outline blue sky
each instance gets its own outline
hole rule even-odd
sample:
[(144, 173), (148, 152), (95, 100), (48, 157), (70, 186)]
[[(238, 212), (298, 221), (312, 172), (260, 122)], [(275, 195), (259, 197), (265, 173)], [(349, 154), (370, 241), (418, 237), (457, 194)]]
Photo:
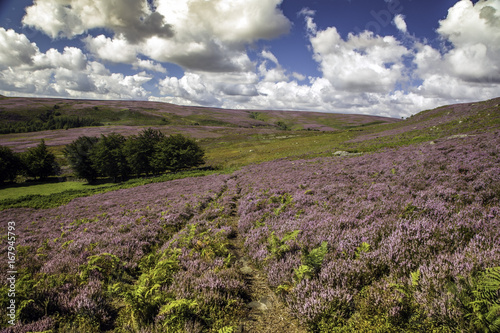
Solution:
[(197, 105), (230, 108), (295, 110), (352, 113), (404, 117), (425, 109), (445, 104), (481, 100), (500, 96), (500, 0), (439, 0), (147, 0), (0, 0), (0, 94), (8, 96), (34, 96), (76, 98), (152, 100), (187, 105)]

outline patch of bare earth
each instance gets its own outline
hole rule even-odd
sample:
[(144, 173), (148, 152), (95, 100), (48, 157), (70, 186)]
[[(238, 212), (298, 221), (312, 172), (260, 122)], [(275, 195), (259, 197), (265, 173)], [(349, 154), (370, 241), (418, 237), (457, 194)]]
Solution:
[[(290, 313), (288, 309), (278, 298), (269, 286), (266, 275), (263, 271), (255, 267), (244, 253), (242, 244), (243, 240), (238, 233), (231, 240), (230, 251), (236, 259), (235, 265), (239, 268), (240, 273), (244, 275), (244, 278), (247, 284), (249, 294), (248, 296), (246, 313), (241, 317), (239, 322), (235, 323), (237, 327), (236, 332), (241, 333), (279, 333), (283, 332), (290, 333), (306, 333), (307, 329)], [(233, 231), (238, 229), (233, 225)], [(237, 219), (233, 222), (237, 224)]]

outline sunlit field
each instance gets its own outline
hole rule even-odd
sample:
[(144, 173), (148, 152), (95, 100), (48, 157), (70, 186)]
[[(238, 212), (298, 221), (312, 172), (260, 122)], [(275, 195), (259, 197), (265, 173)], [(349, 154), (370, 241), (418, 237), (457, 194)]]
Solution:
[[(46, 183), (17, 182), (0, 188), (0, 217), (16, 236), (14, 241), (4, 232), (3, 243), (12, 242), (10, 250), (2, 246), (2, 257), (15, 252), (15, 265), (0, 261), (0, 277), (6, 282), (15, 267), (16, 325), (7, 332), (260, 332), (271, 326), (277, 331), (304, 332), (495, 332), (499, 331), (500, 249), (500, 99), (424, 111), (408, 119), (378, 123), (381, 119), (355, 123), (346, 115), (344, 124), (320, 122), (331, 129), (325, 132), (300, 128), (300, 121), (281, 117), (291, 127), (282, 129), (269, 120), (276, 114), (241, 114), (249, 121), (268, 121), (263, 127), (231, 125), (186, 125), (205, 152), (205, 164), (197, 168), (114, 183), (103, 177), (96, 186), (74, 178), (61, 152), (65, 145), (75, 138), (76, 129), (0, 135), (0, 142), (19, 150), (47, 133), (47, 142), (63, 165), (63, 174)], [(3, 329), (9, 326), (9, 285), (2, 285), (0, 320)], [(179, 124), (156, 127), (168, 135)], [(89, 133), (108, 130), (106, 126), (89, 128)]]

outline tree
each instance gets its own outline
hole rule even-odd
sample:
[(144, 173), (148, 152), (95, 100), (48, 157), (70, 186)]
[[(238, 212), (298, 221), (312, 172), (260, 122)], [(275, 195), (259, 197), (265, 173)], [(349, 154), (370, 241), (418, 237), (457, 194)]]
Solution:
[(36, 178), (45, 179), (50, 176), (57, 175), (60, 171), (59, 165), (55, 161), (55, 155), (49, 152), (46, 145), (44, 140), (42, 139), (40, 143), (36, 147), (28, 149), (27, 151), (21, 154), (21, 159), (25, 173), (28, 176)]
[(182, 169), (198, 166), (204, 163), (204, 150), (193, 140), (185, 137), (180, 134), (176, 134), (162, 139), (156, 146), (153, 162), (153, 166), (158, 170), (163, 171), (167, 170), (175, 172)]
[(0, 146), (0, 182), (9, 181), (13, 181), (18, 174), (21, 168), (21, 161), (18, 155), (13, 152), (9, 147)]
[(94, 182), (98, 175), (97, 171), (92, 164), (90, 157), (91, 151), (99, 140), (97, 137), (92, 137), (82, 136), (66, 146), (63, 152), (74, 172), (78, 177), (86, 179), (90, 183)]
[(158, 130), (149, 128), (144, 130), (137, 136), (132, 136), (127, 139), (124, 146), (124, 151), (129, 166), (134, 174), (139, 175), (143, 173), (147, 174), (156, 173), (159, 171), (154, 168), (152, 162), (155, 151), (155, 147), (161, 140), (165, 138), (164, 134)]
[(123, 149), (126, 138), (120, 134), (112, 133), (107, 136), (102, 135), (101, 137), (90, 152), (90, 159), (92, 163), (92, 167), (97, 171), (99, 175), (111, 177), (115, 183), (118, 178), (124, 179), (128, 176), (130, 172)]

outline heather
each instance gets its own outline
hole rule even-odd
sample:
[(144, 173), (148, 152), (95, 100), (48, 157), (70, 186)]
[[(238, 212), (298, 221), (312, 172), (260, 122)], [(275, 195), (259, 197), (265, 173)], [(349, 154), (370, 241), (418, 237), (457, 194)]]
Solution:
[[(1, 220), (16, 222), (18, 280), (16, 293), (18, 325), (8, 328), (5, 310), (9, 300), (4, 285), (1, 292), (0, 323), (7, 332), (75, 331), (86, 332), (211, 332), (266, 331), (251, 328), (256, 318), (267, 318), (275, 309), (266, 300), (274, 297), (299, 324), (291, 332), (500, 332), (500, 139), (497, 99), (470, 106), (462, 105), (427, 111), (397, 124), (360, 126), (333, 133), (285, 130), (281, 133), (249, 135), (245, 140), (200, 142), (207, 150), (207, 160), (247, 166), (221, 174), (214, 170), (168, 173), (158, 178), (138, 179), (123, 183), (42, 196), (23, 197), (2, 202)], [(253, 120), (276, 121), (267, 114), (253, 113)], [(285, 331), (274, 326), (280, 319), (267, 322), (267, 331)], [(6, 280), (6, 261), (0, 263), (0, 278)], [(255, 297), (256, 289), (268, 288), (271, 298), (263, 291)], [(2, 248), (2, 256), (7, 257), (7, 248)]]
[[(355, 157), (271, 162), (236, 172), (243, 189), (239, 211), (240, 217), (239, 230), (246, 239), (245, 245), (249, 254), (267, 273), (270, 284), (294, 313), (314, 331), (432, 331), (475, 331), (476, 315), (463, 300), (465, 294), (470, 293), (475, 281), (487, 268), (497, 266), (500, 261), (500, 224), (499, 207), (500, 187), (499, 148), (500, 140), (497, 132), (462, 139), (458, 138)], [(499, 303), (496, 295), (491, 306)]]
[[(227, 190), (228, 176), (213, 175), (202, 179), (192, 178), (122, 190), (76, 199), (67, 205), (58, 208), (42, 210), (26, 209), (10, 209), (2, 212), (2, 219), (16, 221), (19, 275), (16, 298), (20, 306), (18, 311), (19, 321), (26, 324), (13, 327), (14, 331), (23, 331), (37, 327), (37, 331), (51, 329), (96, 332), (114, 328), (118, 331), (146, 329), (162, 330), (168, 327), (182, 332), (186, 327), (222, 329), (230, 324), (244, 306), (245, 284), (233, 265), (226, 245), (233, 229), (224, 222), (231, 219), (231, 204), (234, 193)], [(6, 327), (6, 313), (2, 308), (2, 326)], [(2, 305), (7, 301), (6, 292), (2, 289)], [(7, 270), (3, 268), (3, 279)]]

